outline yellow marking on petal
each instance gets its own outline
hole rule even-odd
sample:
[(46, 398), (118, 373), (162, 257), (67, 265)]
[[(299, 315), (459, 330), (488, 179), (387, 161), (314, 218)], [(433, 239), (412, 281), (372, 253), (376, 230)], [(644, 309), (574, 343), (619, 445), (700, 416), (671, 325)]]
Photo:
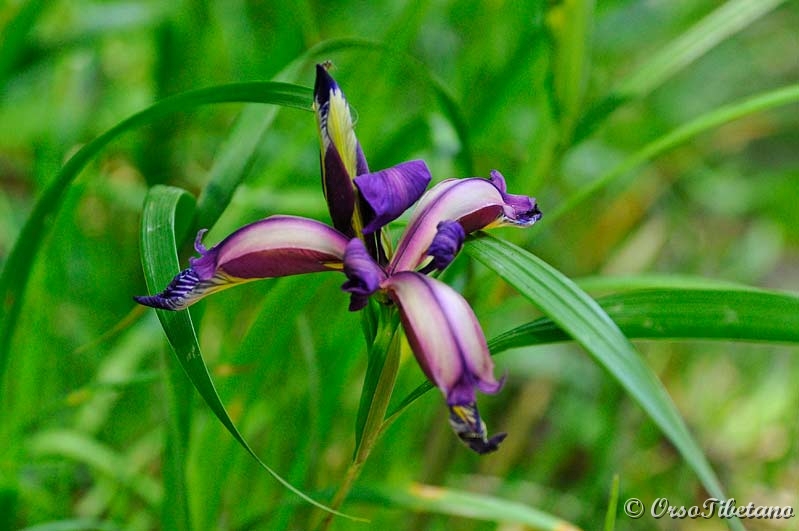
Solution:
[(348, 105), (341, 91), (337, 90), (331, 90), (329, 102), (327, 122), (327, 128), (330, 139), (338, 151), (346, 170), (351, 178), (355, 178), (357, 161), (356, 150), (357, 140), (354, 133), (352, 120)]
[(451, 407), (452, 412), (456, 414), (462, 421), (470, 425), (474, 425), (475, 421), (475, 418), (473, 414), (473, 409), (471, 408), (456, 405)]
[(331, 270), (342, 271), (344, 266), (343, 262), (322, 262), (322, 266), (323, 265)]

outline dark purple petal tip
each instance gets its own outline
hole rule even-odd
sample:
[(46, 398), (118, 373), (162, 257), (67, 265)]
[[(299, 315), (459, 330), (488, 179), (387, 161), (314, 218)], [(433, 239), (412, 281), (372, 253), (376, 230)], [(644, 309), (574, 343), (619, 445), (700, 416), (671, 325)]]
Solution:
[(366, 304), (369, 296), (379, 289), (381, 283), (386, 277), (385, 272), (370, 256), (363, 242), (359, 239), (354, 238), (348, 243), (344, 257), (344, 272), (348, 279), (342, 286), (342, 290), (351, 294), (349, 311), (357, 311), (363, 308)]
[(436, 269), (443, 270), (450, 264), (461, 249), (466, 235), (462, 226), (458, 221), (450, 220), (441, 221), (437, 226), (437, 231), (429, 248), (426, 254), (432, 257), (432, 261), (421, 271), (426, 274)]
[(328, 71), (332, 67), (332, 63), (328, 61), (316, 65), (316, 75), (314, 91), (314, 98), (318, 106), (321, 107), (326, 104), (329, 100), (331, 90), (338, 89), (338, 85)]
[(402, 163), (387, 169), (358, 176), (354, 180), (361, 196), (368, 205), (372, 212), (368, 219), (364, 220), (363, 234), (367, 235), (376, 232), (388, 223), (396, 219), (401, 215), (422, 196), (432, 178), (429, 169), (423, 160), (415, 160)]
[(496, 451), (502, 441), (506, 438), (507, 434), (503, 432), (497, 434), (489, 438), (486, 433), (486, 427), (479, 414), (476, 403), (472, 402), (464, 405), (450, 406), (450, 410), (449, 423), (456, 434), (467, 446), (478, 454), (482, 455)]
[(490, 180), (501, 194), (504, 202), (510, 211), (506, 213), (515, 223), (524, 226), (531, 225), (541, 219), (542, 215), (534, 198), (528, 196), (512, 194), (507, 193), (507, 186), (503, 175), (498, 170), (492, 170)]
[(134, 300), (140, 304), (159, 309), (174, 311), (184, 309), (193, 301), (194, 297), (190, 297), (195, 288), (200, 284), (200, 279), (193, 268), (188, 268), (176, 275), (164, 291), (156, 295), (150, 296), (134, 296)]

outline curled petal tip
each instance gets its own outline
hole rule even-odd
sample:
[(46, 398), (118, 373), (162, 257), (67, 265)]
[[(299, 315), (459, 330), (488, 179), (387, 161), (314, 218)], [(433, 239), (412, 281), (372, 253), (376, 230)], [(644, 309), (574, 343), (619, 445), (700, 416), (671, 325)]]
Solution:
[(504, 176), (497, 170), (490, 171), (490, 181), (497, 189), (500, 193), (505, 206), (505, 222), (520, 226), (529, 226), (541, 219), (542, 214), (538, 207), (536, 200), (532, 197), (507, 193), (507, 186)]
[(432, 257), (432, 260), (421, 272), (426, 274), (436, 269), (441, 270), (445, 269), (454, 259), (461, 249), (466, 236), (463, 227), (459, 222), (452, 220), (447, 220), (440, 222), (437, 226), (437, 231), (429, 248), (426, 254)]
[(208, 252), (207, 248), (203, 245), (202, 240), (204, 236), (209, 230), (204, 228), (199, 230), (196, 236), (194, 244), (194, 248), (196, 252), (202, 255)]

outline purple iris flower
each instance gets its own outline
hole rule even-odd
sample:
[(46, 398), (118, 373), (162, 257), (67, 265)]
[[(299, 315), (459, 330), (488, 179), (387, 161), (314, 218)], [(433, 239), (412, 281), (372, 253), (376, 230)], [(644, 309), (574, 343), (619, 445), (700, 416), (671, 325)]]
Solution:
[[(461, 249), (467, 233), (503, 225), (527, 227), (542, 218), (534, 198), (507, 193), (504, 177), (494, 170), (489, 178), (448, 179), (425, 191), (432, 177), (424, 161), (409, 161), (371, 174), (355, 134), (349, 107), (341, 90), (327, 71), (328, 65), (317, 65), (314, 104), (320, 134), (322, 183), (333, 227), (317, 221), (293, 216), (273, 216), (244, 226), (208, 250), (200, 243), (205, 230), (199, 232), (194, 246), (201, 257), (190, 259), (190, 266), (178, 274), (162, 293), (135, 298), (136, 302), (159, 309), (180, 310), (217, 291), (249, 281), (314, 272), (341, 271), (348, 277), (341, 289), (350, 294), (350, 311), (362, 310), (371, 295), (380, 293), (379, 302), (396, 306), (408, 341), (423, 372), (443, 393), (450, 411), (449, 422), (458, 437), (480, 455), (496, 450), (505, 433), (489, 437), (476, 405), (476, 391), (495, 394), (504, 383), (494, 377), (494, 366), (482, 329), (467, 301), (450, 286), (426, 274), (445, 269)], [(416, 204), (407, 226), (393, 252), (383, 228)]]

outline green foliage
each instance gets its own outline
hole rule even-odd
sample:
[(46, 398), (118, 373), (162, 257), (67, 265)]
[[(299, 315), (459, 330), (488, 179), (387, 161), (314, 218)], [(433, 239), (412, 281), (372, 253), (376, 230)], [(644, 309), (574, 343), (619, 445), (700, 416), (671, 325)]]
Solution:
[[(0, 511), (2, 529), (285, 529), (289, 528), (496, 529), (517, 525), (540, 529), (629, 529), (636, 524), (621, 512), (625, 499), (667, 497), (674, 505), (699, 505), (710, 495), (767, 505), (799, 505), (796, 491), (799, 316), (797, 292), (799, 80), (794, 49), (799, 15), (796, 2), (743, 0), (656, 3), (617, 1), (398, 3), (277, 4), (232, 2), (21, 2), (0, 6)], [(422, 156), (437, 180), (503, 171), (512, 192), (536, 195), (545, 217), (534, 229), (475, 237), (442, 277), (472, 302), (508, 383), (498, 396), (479, 398), (489, 429), (510, 432), (499, 452), (479, 459), (461, 447), (446, 425), (446, 408), (419, 371), (396, 330), (396, 315), (372, 303), (361, 315), (349, 314), (338, 274), (264, 281), (221, 293), (182, 313), (153, 312), (135, 306), (130, 296), (158, 290), (187, 262), (195, 230), (210, 227), (206, 242), (216, 242), (240, 225), (278, 212), (328, 219), (319, 185), (318, 142), (310, 106), (314, 62), (331, 58), (356, 115), (358, 136), (373, 169)], [(689, 529), (698, 521), (642, 518), (644, 528)], [(746, 528), (752, 522), (715, 519), (701, 529)], [(343, 514), (370, 519), (369, 525), (329, 515), (340, 503)]]

